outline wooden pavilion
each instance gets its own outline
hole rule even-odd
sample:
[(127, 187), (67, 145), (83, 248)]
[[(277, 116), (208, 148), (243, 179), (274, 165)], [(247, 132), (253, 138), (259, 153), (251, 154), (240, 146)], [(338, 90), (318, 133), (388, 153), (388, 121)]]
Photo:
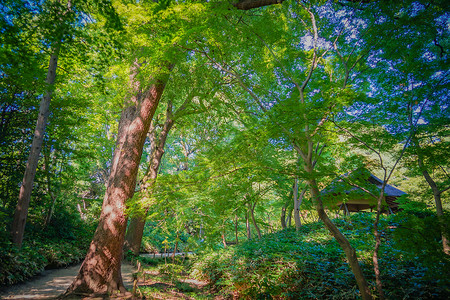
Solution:
[[(344, 211), (344, 214), (348, 214), (351, 212), (370, 211), (376, 211), (377, 200), (373, 195), (379, 196), (383, 181), (365, 169), (359, 169), (343, 175), (335, 180), (326, 188), (322, 191), (322, 195), (325, 205), (330, 209), (336, 209)], [(382, 212), (387, 213), (394, 213), (398, 211), (399, 207), (396, 200), (401, 196), (407, 194), (388, 183), (385, 187), (382, 205)]]

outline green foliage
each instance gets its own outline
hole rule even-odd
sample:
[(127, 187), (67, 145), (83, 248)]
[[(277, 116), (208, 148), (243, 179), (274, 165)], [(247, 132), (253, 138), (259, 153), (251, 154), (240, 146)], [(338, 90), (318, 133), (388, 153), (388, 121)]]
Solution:
[(42, 253), (32, 248), (25, 243), (21, 252), (13, 245), (9, 241), (2, 239), (1, 244), (0, 260), (1, 264), (0, 283), (2, 285), (11, 284), (23, 281), (37, 274), (43, 270), (47, 263), (46, 259)]
[[(300, 299), (358, 299), (359, 295), (355, 280), (345, 260), (345, 256), (337, 243), (320, 223), (312, 223), (302, 227), (299, 233), (289, 229), (266, 235), (260, 241), (251, 241), (216, 252), (206, 253), (195, 262), (192, 273), (229, 293), (237, 293), (240, 297), (256, 299), (265, 298)], [(402, 219), (400, 217), (382, 219), (380, 226), (383, 233), (383, 241), (380, 256), (382, 276), (388, 298), (397, 299), (413, 299), (422, 298), (438, 299), (449, 295), (448, 284), (448, 257), (439, 268), (440, 276), (431, 269), (436, 268), (434, 263), (409, 256), (392, 237), (399, 230), (392, 227)], [(371, 257), (374, 241), (371, 233), (373, 217), (368, 214), (355, 214), (349, 219), (334, 219), (335, 223), (347, 237), (358, 252), (364, 272), (368, 279), (373, 281)], [(409, 249), (410, 253), (418, 254), (415, 250)], [(439, 249), (439, 245), (433, 245), (434, 249)]]
[(26, 239), (21, 250), (19, 250), (3, 236), (0, 242), (1, 249), (0, 254), (0, 285), (8, 285), (24, 281), (29, 278), (38, 274), (45, 268), (53, 268), (65, 266), (78, 262), (84, 257), (91, 238), (91, 236), (86, 236), (85, 229), (78, 231), (78, 238), (75, 240), (68, 240), (53, 238), (42, 236), (35, 236), (35, 240)]
[(152, 221), (148, 221), (145, 226), (144, 231), (141, 247), (143, 252), (152, 253), (164, 253), (165, 251), (170, 252), (174, 251), (175, 245), (178, 240), (177, 249), (178, 252), (182, 251), (187, 245), (188, 235), (184, 232), (179, 235), (177, 240), (177, 235), (176, 231), (172, 228), (168, 228), (164, 226), (159, 226), (156, 222)]
[(172, 281), (178, 277), (184, 269), (182, 265), (171, 263), (166, 263), (164, 264), (159, 266), (158, 270), (160, 275), (167, 278)]
[(38, 274), (46, 268), (55, 268), (69, 265), (80, 261), (85, 255), (93, 234), (95, 227), (95, 223), (89, 223), (81, 220), (77, 212), (71, 212), (66, 208), (58, 207), (51, 221), (44, 229), (42, 226), (41, 219), (32, 217), (27, 224), (25, 237), (23, 246), (20, 250), (10, 242), (10, 235), (7, 224), (8, 219), (1, 219), (0, 242), (0, 285), (8, 285), (24, 281), (29, 278)]
[[(395, 243), (395, 247), (403, 251), (403, 255), (410, 259), (419, 259), (426, 262), (429, 265), (435, 265), (430, 269), (431, 275), (437, 275), (442, 272), (442, 267), (448, 267), (448, 258), (442, 249), (441, 231), (445, 227), (441, 225), (435, 213), (429, 210), (418, 210), (407, 213), (401, 212), (393, 218), (393, 226), (397, 227), (393, 235)], [(449, 224), (450, 220), (450, 216), (446, 213), (442, 219), (442, 223)], [(443, 231), (442, 234), (449, 236), (450, 232)]]

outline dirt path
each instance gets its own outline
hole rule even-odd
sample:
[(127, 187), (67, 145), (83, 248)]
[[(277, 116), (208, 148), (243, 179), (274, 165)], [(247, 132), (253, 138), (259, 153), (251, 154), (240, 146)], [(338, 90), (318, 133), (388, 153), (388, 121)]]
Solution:
[[(76, 265), (67, 268), (52, 270), (46, 270), (39, 275), (26, 282), (5, 288), (0, 288), (0, 299), (52, 299), (65, 292), (74, 279), (81, 265)], [(122, 266), (122, 275), (125, 286), (129, 289), (131, 289), (133, 283), (132, 274), (134, 267), (125, 261)]]

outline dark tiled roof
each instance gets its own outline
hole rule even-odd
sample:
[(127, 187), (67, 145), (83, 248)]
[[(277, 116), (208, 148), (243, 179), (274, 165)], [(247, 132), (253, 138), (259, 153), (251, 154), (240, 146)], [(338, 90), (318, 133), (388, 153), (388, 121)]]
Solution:
[[(336, 179), (328, 186), (322, 191), (322, 195), (332, 194), (336, 192), (340, 187), (345, 189), (345, 193), (353, 193), (357, 192), (361, 193), (362, 191), (355, 187), (348, 184), (347, 181), (352, 182), (355, 180), (360, 181), (364, 178), (363, 182), (365, 180), (373, 186), (374, 184), (380, 191), (383, 181), (369, 172), (368, 170), (364, 169), (358, 169), (348, 173), (344, 174)], [(384, 194), (386, 196), (398, 197), (404, 195), (406, 193), (389, 184), (386, 184)], [(364, 186), (373, 192), (376, 192), (368, 185), (360, 182), (360, 184)]]
[[(406, 194), (406, 193), (398, 189), (391, 185), (387, 184), (386, 183), (385, 190), (385, 195), (388, 196), (398, 197), (403, 195)], [(383, 181), (372, 174), (370, 174), (368, 181), (376, 185), (377, 185), (377, 187), (381, 189), (381, 188)]]

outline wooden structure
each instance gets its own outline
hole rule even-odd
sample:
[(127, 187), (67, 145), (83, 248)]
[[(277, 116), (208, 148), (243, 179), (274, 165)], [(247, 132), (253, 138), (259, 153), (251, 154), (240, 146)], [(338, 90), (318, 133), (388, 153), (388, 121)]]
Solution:
[[(342, 176), (331, 183), (327, 188), (322, 191), (322, 195), (326, 206), (330, 209), (334, 209), (343, 210), (345, 215), (351, 212), (370, 211), (376, 211), (377, 203), (377, 199), (373, 195), (379, 196), (383, 181), (372, 174), (368, 171), (359, 169), (348, 174)], [(382, 205), (382, 212), (387, 213), (394, 213), (398, 211), (399, 207), (396, 199), (406, 193), (387, 183), (385, 187)], [(370, 194), (366, 191), (370, 191)]]

